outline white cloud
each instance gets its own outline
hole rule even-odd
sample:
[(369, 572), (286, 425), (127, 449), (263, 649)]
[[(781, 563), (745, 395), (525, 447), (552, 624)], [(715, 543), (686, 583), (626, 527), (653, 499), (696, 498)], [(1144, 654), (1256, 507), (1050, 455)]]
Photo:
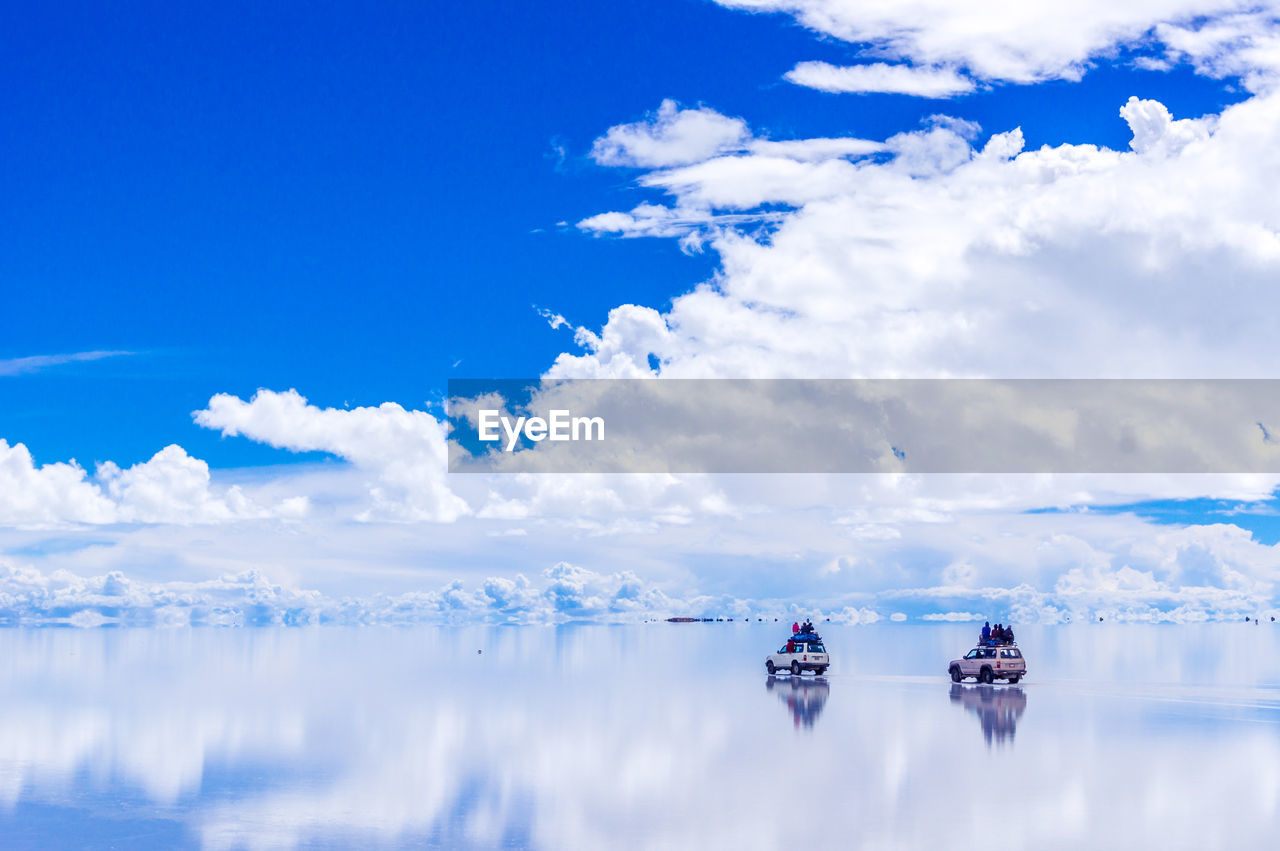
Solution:
[(349, 409), (321, 408), (311, 405), (297, 391), (277, 392), (262, 389), (247, 402), (224, 393), (212, 397), (207, 408), (192, 414), (199, 425), (218, 430), (225, 436), (242, 436), (294, 452), (319, 451), (338, 455), (375, 478), (368, 491), (373, 504), (361, 515), (362, 519), (390, 519), (410, 521), (453, 521), (470, 511), (465, 501), (453, 493), (446, 481), (446, 426), (427, 412), (407, 410), (395, 403)]
[[(300, 528), (251, 524), (215, 541), (195, 527), (142, 526), (98, 534), (75, 550), (58, 543), (44, 555), (23, 555), (31, 567), (7, 568), (0, 580), (0, 620), (77, 624), (494, 622), (621, 621), (677, 615), (773, 618), (788, 613), (863, 623), (899, 612), (914, 618), (946, 612), (980, 612), (995, 620), (1061, 622), (1105, 614), (1108, 620), (1168, 621), (1229, 620), (1276, 610), (1280, 547), (1261, 543), (1233, 524), (1162, 526), (1129, 515), (1086, 512), (1026, 513), (1006, 506), (983, 509), (974, 502), (917, 501), (934, 511), (862, 511), (856, 527), (834, 521), (832, 506), (856, 500), (880, 509), (875, 497), (911, 503), (876, 477), (864, 477), (868, 490), (859, 498), (810, 476), (803, 484), (777, 477), (758, 482), (751, 506), (736, 492), (737, 513), (692, 513), (685, 523), (658, 519), (663, 509), (625, 495), (605, 504), (582, 506), (598, 520), (573, 512), (582, 503), (564, 477), (546, 477), (564, 488), (560, 507), (537, 495), (518, 522), (470, 517), (441, 527), (304, 522)], [(807, 508), (791, 499), (788, 488), (812, 491)], [(552, 563), (559, 553), (579, 557), (530, 573), (527, 566)], [(518, 537), (489, 537), (486, 532), (520, 528)], [(32, 552), (40, 546), (15, 548), (9, 533), (0, 546)], [(582, 566), (585, 561), (608, 565), (607, 571)], [(972, 489), (957, 483), (957, 496)]]
[(932, 613), (923, 615), (921, 619), (925, 621), (934, 622), (952, 622), (956, 623), (967, 622), (975, 622), (987, 620), (985, 615), (969, 612), (944, 612), (942, 613)]
[(123, 470), (110, 461), (98, 467), (97, 476), (117, 506), (117, 520), (127, 522), (164, 523), (214, 523), (240, 519), (286, 516), (299, 517), (306, 514), (309, 506), (305, 497), (289, 498), (272, 510), (259, 507), (237, 485), (216, 496), (211, 489), (211, 476), (206, 462), (190, 456), (179, 446), (170, 444), (147, 461)]
[(115, 507), (87, 477), (85, 471), (74, 461), (37, 466), (26, 446), (20, 443), (11, 446), (0, 438), (0, 524), (13, 526), (46, 525), (64, 522), (107, 523), (115, 519)]
[(1159, 24), (1154, 31), (1167, 50), (1165, 58), (1157, 61), (1168, 67), (1179, 61), (1190, 62), (1200, 73), (1216, 78), (1239, 77), (1248, 90), (1259, 92), (1272, 88), (1280, 71), (1280, 19), (1273, 4), (1248, 5), (1246, 12), (1185, 22)]
[(1205, 59), (1222, 53), (1224, 44), (1234, 54), (1246, 53), (1237, 62), (1258, 61), (1239, 48), (1241, 40), (1254, 53), (1267, 50), (1250, 43), (1249, 35), (1277, 17), (1275, 3), (1246, 0), (1144, 0), (1122, 3), (1092, 0), (1070, 3), (1058, 1), (1030, 3), (1006, 0), (978, 3), (957, 3), (945, 0), (716, 0), (720, 5), (749, 11), (785, 13), (813, 31), (864, 47), (869, 55), (903, 60), (928, 68), (958, 68), (981, 80), (1029, 83), (1051, 79), (1079, 79), (1092, 62), (1114, 56), (1121, 48), (1176, 43), (1183, 50)]
[[(1269, 303), (1280, 258), (1280, 200), (1265, 188), (1280, 171), (1280, 96), (1258, 95), (1215, 116), (1175, 120), (1161, 103), (1132, 99), (1119, 112), (1134, 132), (1131, 152), (1071, 144), (1025, 152), (1016, 128), (974, 144), (974, 126), (937, 117), (923, 129), (886, 140), (888, 159), (803, 161), (739, 153), (641, 175), (641, 184), (666, 192), (686, 223), (703, 210), (702, 236), (722, 260), (715, 279), (676, 299), (665, 313), (626, 304), (613, 309), (603, 330), (578, 335), (586, 352), (560, 356), (550, 373), (556, 377), (649, 375), (651, 355), (665, 377), (910, 377), (943, 376), (1062, 377), (1244, 377), (1269, 375), (1273, 333), (1256, 306)], [(745, 215), (766, 211), (780, 218), (767, 230), (734, 227), (715, 220), (724, 211)], [(646, 218), (657, 222), (663, 213), (650, 207)]]
[(659, 590), (627, 570), (607, 575), (563, 562), (543, 571), (537, 586), (520, 573), (511, 578), (487, 577), (472, 591), (460, 580), (453, 580), (437, 591), (412, 591), (401, 595), (333, 598), (314, 590), (304, 590), (273, 583), (256, 569), (199, 582), (183, 581), (149, 582), (134, 580), (119, 571), (86, 578), (60, 569), (47, 574), (35, 568), (20, 568), (0, 562), (0, 624), (65, 624), (84, 627), (108, 625), (298, 625), (324, 623), (446, 623), (480, 621), (507, 623), (553, 623), (573, 620), (624, 621), (689, 609), (699, 601), (672, 602)]
[(748, 134), (746, 123), (740, 119), (730, 118), (707, 108), (681, 109), (672, 99), (663, 101), (656, 113), (645, 121), (614, 126), (593, 144), (592, 157), (602, 165), (617, 166), (662, 167), (703, 160), (722, 151), (736, 149), (744, 142)]
[(849, 66), (836, 66), (822, 61), (805, 61), (798, 64), (784, 76), (786, 80), (797, 85), (833, 93), (882, 93), (903, 94), (929, 98), (946, 98), (973, 91), (974, 83), (950, 67), (915, 67), (908, 65), (877, 63)]
[(71, 363), (90, 362), (107, 358), (132, 355), (132, 352), (112, 350), (95, 350), (82, 352), (50, 355), (43, 355), (6, 359), (0, 359), (0, 377), (18, 375), (36, 372), (46, 369)]
[(111, 461), (100, 465), (93, 479), (74, 460), (37, 466), (25, 444), (10, 445), (0, 438), (0, 526), (45, 527), (69, 524), (153, 523), (213, 523), (244, 519), (301, 516), (309, 509), (305, 498), (290, 497), (272, 506), (260, 506), (239, 488), (215, 489), (206, 462), (191, 457), (175, 444), (163, 449), (152, 458), (123, 470)]
[[(700, 146), (682, 145), (680, 156), (651, 156), (655, 170), (639, 178), (642, 186), (667, 190), (679, 198), (673, 207), (643, 202), (628, 212), (608, 211), (578, 221), (578, 228), (597, 233), (613, 233), (625, 236), (682, 236), (685, 250), (701, 250), (700, 229), (751, 226), (782, 221), (780, 213), (757, 210), (744, 214), (738, 211), (755, 208), (768, 201), (798, 204), (846, 191), (852, 186), (853, 161), (890, 151), (893, 144), (857, 138), (817, 138), (777, 140), (752, 135), (742, 120), (726, 117), (710, 109), (681, 110), (670, 100), (664, 101), (655, 122), (616, 126), (595, 142), (595, 150), (614, 150), (620, 139), (666, 139), (668, 127), (688, 123), (734, 127), (715, 145), (701, 145), (701, 156), (694, 155)], [(639, 165), (639, 159), (596, 156), (602, 164)]]
[(754, 139), (747, 146), (747, 150), (754, 154), (771, 157), (780, 157), (800, 161), (822, 160), (840, 157), (860, 158), (881, 152), (886, 149), (883, 143), (865, 139), (847, 138), (814, 138), (778, 141), (766, 139)]

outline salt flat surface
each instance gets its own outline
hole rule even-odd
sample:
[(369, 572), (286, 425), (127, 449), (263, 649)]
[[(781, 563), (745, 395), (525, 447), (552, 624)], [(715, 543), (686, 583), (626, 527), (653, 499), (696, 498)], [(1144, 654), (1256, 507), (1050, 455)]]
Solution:
[(7, 848), (184, 846), (197, 847), (668, 847), (679, 842), (742, 848), (945, 848), (1125, 846), (1178, 848), (1271, 847), (1280, 835), (1280, 624), (1132, 625), (1091, 624), (1017, 629), (1031, 672), (1020, 686), (953, 685), (946, 677), (946, 663), (973, 644), (970, 625), (820, 626), (834, 659), (827, 677), (769, 678), (762, 659), (785, 639), (782, 623), (750, 623), (538, 627), (101, 630), (0, 630), (0, 844)]

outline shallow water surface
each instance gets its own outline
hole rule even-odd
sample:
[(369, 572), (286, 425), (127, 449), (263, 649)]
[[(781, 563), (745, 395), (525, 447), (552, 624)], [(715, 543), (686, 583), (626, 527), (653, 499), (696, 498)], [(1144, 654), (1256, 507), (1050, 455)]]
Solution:
[(1280, 625), (1141, 626), (1100, 624), (1018, 629), (1030, 674), (1019, 686), (952, 684), (945, 664), (972, 644), (969, 625), (821, 626), (834, 662), (826, 677), (768, 677), (762, 659), (784, 639), (781, 623), (536, 627), (103, 630), (0, 630), (0, 847), (18, 847), (658, 847), (691, 843), (743, 848), (810, 847), (912, 848), (1133, 846), (1170, 848), (1270, 847), (1280, 841)]

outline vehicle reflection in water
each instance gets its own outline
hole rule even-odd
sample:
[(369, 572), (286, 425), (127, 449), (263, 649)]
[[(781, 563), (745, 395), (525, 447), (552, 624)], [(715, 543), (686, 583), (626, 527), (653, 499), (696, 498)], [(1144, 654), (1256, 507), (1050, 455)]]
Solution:
[(829, 685), (826, 677), (815, 677), (811, 679), (803, 676), (777, 676), (771, 675), (766, 678), (767, 691), (778, 695), (791, 712), (795, 729), (813, 727), (829, 696)]
[(1024, 713), (1027, 703), (1026, 692), (1019, 686), (969, 685), (953, 683), (950, 690), (950, 701), (977, 715), (980, 719), (984, 738), (989, 748), (994, 742), (1002, 745), (1006, 742), (1012, 743), (1016, 732), (1017, 721)]

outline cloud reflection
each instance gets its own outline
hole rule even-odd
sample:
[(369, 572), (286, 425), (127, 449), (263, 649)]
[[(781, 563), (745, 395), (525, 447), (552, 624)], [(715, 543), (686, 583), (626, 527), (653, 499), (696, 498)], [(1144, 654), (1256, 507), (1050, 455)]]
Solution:
[[(695, 843), (715, 847), (768, 848), (797, 843), (821, 847), (852, 836), (852, 847), (977, 847), (985, 832), (932, 817), (952, 810), (976, 775), (999, 777), (1010, 797), (1006, 828), (1028, 847), (1072, 847), (1106, 838), (1105, 845), (1213, 846), (1269, 839), (1280, 815), (1280, 706), (1272, 661), (1280, 633), (1254, 628), (1068, 627), (1023, 635), (1041, 673), (1032, 687), (958, 686), (940, 701), (946, 679), (938, 668), (970, 626), (829, 627), (831, 645), (865, 651), (823, 678), (767, 679), (765, 699), (759, 693), (759, 652), (772, 644), (771, 623), (685, 626), (251, 629), (247, 630), (0, 630), (0, 836), (27, 836), (33, 845), (91, 844), (102, 819), (125, 808), (183, 828), (191, 845), (220, 848), (440, 845), (446, 847), (653, 847)], [(778, 783), (808, 777), (806, 806), (826, 816), (814, 820), (778, 818)], [(1080, 672), (1076, 659), (1096, 659), (1121, 636), (1127, 665)], [(1011, 740), (1033, 690), (1037, 691), (1034, 723), (1019, 731), (1016, 748), (989, 746)], [(800, 737), (785, 729), (775, 698), (785, 706)], [(51, 808), (62, 815), (41, 821), (31, 814)], [(984, 743), (974, 734), (972, 712), (982, 724)], [(1213, 819), (1229, 803), (1232, 819)]]

